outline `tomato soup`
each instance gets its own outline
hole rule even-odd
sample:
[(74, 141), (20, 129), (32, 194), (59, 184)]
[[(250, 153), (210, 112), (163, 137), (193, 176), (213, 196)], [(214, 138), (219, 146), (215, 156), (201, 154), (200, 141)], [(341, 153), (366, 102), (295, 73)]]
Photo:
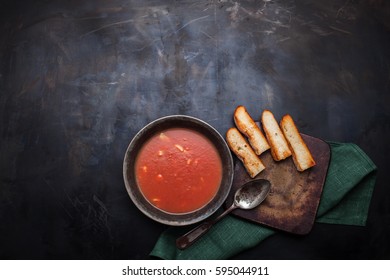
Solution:
[(171, 213), (187, 213), (199, 209), (211, 201), (218, 191), (222, 178), (222, 163), (218, 152), (210, 140), (201, 134), (193, 130), (184, 128), (170, 128), (159, 133), (150, 138), (142, 147), (136, 159), (135, 166), (135, 170), (137, 183), (145, 198), (156, 207), (164, 211)]

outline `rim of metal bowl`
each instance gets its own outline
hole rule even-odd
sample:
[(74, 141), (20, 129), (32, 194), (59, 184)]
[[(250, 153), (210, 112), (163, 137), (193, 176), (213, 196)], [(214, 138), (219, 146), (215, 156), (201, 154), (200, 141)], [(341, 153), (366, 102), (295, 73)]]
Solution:
[[(216, 129), (206, 122), (198, 118), (186, 115), (169, 115), (155, 120), (149, 123), (140, 130), (133, 138), (127, 148), (123, 162), (123, 176), (126, 189), (131, 199), (138, 209), (147, 216), (152, 219), (163, 224), (178, 226), (193, 224), (205, 219), (217, 211), (223, 204), (226, 200), (232, 186), (234, 171), (233, 159), (229, 148), (225, 140)], [(137, 154), (144, 143), (153, 135), (161, 131), (172, 127), (180, 127), (193, 129), (201, 133), (205, 136), (213, 143), (221, 158), (223, 166), (223, 171), (221, 185), (215, 197), (207, 204), (203, 207), (197, 210), (187, 213), (179, 214), (168, 213), (153, 206), (142, 194), (137, 185), (134, 172), (134, 165)]]

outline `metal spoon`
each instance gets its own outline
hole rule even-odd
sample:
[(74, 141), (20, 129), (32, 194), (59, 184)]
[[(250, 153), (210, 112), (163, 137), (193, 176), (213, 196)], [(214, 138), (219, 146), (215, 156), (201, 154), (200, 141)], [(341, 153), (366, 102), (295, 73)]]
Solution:
[(213, 220), (204, 222), (197, 227), (180, 237), (176, 241), (176, 246), (180, 249), (184, 249), (190, 246), (198, 239), (203, 235), (216, 223), (232, 211), (237, 208), (249, 210), (254, 208), (261, 204), (270, 192), (271, 185), (269, 181), (264, 179), (256, 179), (258, 180), (253, 180), (246, 183), (237, 190), (234, 195), (234, 200), (231, 206)]

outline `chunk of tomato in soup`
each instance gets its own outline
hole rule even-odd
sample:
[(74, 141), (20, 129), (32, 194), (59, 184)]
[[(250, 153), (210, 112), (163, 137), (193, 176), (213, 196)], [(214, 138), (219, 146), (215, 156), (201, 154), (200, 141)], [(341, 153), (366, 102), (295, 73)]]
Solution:
[(142, 147), (137, 156), (135, 164), (135, 169), (137, 183), (144, 197), (154, 206), (164, 211), (171, 213), (186, 213), (194, 211), (201, 208), (213, 199), (218, 191), (222, 178), (222, 164), (221, 159), (217, 150), (211, 141), (199, 132), (185, 128), (170, 128), (159, 133), (151, 137)]

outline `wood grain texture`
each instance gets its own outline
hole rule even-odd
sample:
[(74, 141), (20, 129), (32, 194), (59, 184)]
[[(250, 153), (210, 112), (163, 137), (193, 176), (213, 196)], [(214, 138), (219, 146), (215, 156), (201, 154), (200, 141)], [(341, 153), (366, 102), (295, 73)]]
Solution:
[[(235, 210), (233, 214), (252, 221), (274, 228), (296, 234), (308, 234), (312, 228), (315, 218), (326, 176), (330, 158), (330, 149), (327, 143), (319, 139), (307, 135), (301, 134), (317, 162), (317, 165), (303, 172), (298, 172), (291, 157), (279, 162), (274, 161), (269, 151), (260, 156), (266, 167), (267, 168), (254, 178), (262, 178), (271, 181), (271, 192), (264, 202), (258, 207), (252, 210)], [(229, 197), (227, 206), (231, 204), (234, 191), (247, 181), (251, 180), (240, 162), (236, 162), (235, 167), (235, 175), (231, 193)]]

